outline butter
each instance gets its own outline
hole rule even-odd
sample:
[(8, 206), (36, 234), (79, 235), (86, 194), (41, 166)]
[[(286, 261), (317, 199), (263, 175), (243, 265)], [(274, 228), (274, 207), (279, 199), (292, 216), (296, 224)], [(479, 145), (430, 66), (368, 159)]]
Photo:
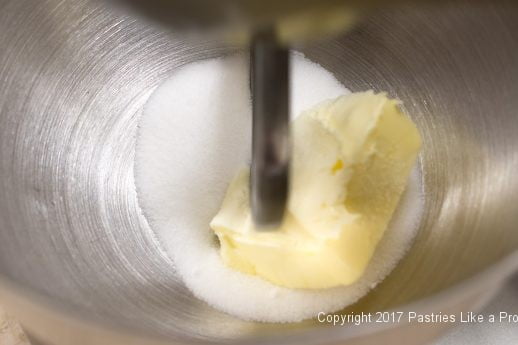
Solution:
[(352, 284), (361, 277), (385, 230), (404, 190), (421, 145), (420, 135), (413, 122), (398, 109), (398, 101), (389, 99), (383, 94), (376, 94), (369, 91), (344, 96), (324, 102), (300, 115), (292, 124), (293, 154), (290, 197), (283, 225), (277, 231), (259, 232), (254, 229), (249, 207), (248, 169), (241, 170), (230, 184), (220, 210), (209, 224), (220, 240), (220, 253), (224, 263), (232, 268), (245, 273), (258, 276), (277, 285), (291, 288), (320, 289)]

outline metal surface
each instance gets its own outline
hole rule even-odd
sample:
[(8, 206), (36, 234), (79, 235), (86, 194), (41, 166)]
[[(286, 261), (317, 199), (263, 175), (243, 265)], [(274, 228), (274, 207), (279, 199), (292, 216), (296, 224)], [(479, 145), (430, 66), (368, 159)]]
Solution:
[[(191, 295), (176, 276), (173, 263), (165, 256), (138, 207), (133, 177), (133, 155), (136, 131), (141, 108), (152, 90), (179, 66), (194, 60), (226, 54), (231, 50), (211, 43), (186, 41), (86, 0), (1, 0), (0, 5), (0, 290), (6, 305), (39, 337), (45, 336), (69, 344), (105, 344), (109, 339), (129, 345), (134, 333), (148, 339), (151, 335), (189, 344), (199, 340), (256, 342), (257, 335), (274, 337), (269, 342), (366, 343), (382, 333), (382, 324), (328, 328), (313, 321), (292, 325), (268, 325), (243, 322), (214, 310)], [(350, 310), (373, 310), (396, 307), (418, 300), (411, 308), (422, 310), (473, 307), (479, 296), (493, 290), (517, 263), (515, 258), (502, 259), (518, 249), (518, 180), (515, 175), (518, 170), (518, 10), (513, 2), (481, 5), (452, 4), (440, 9), (399, 8), (376, 14), (346, 36), (303, 49), (309, 57), (330, 70), (352, 90), (381, 89), (402, 100), (421, 131), (424, 143), (421, 161), (424, 174), (426, 210), (416, 242), (398, 268), (368, 296)], [(398, 337), (420, 341), (437, 333), (442, 325), (416, 333), (413, 326), (397, 325), (384, 340), (388, 345)], [(471, 281), (464, 280), (487, 268), (491, 270)]]
[(288, 197), (288, 184), (290, 157), (289, 128), (289, 50), (278, 45), (274, 32), (270, 30), (265, 31), (256, 33), (251, 43), (250, 59), (251, 77), (250, 76), (253, 116), (252, 145), (252, 155), (250, 179), (250, 202), (253, 220), (258, 229), (272, 230), (279, 226), (282, 222)]
[[(155, 24), (162, 24), (165, 29), (183, 30), (182, 33), (202, 31), (205, 35), (210, 31), (220, 34), (232, 41), (247, 42), (254, 32), (259, 28), (271, 27), (277, 31), (282, 41), (291, 43), (295, 40), (311, 38), (320, 38), (324, 35), (340, 33), (353, 23), (353, 19), (357, 13), (375, 5), (386, 4), (386, 0), (285, 0), (281, 1), (273, 0), (219, 0), (217, 4), (210, 0), (194, 0), (188, 1), (176, 0), (102, 0), (116, 8), (120, 8), (124, 11), (132, 11), (135, 15), (151, 20)], [(397, 0), (391, 0), (392, 4)]]

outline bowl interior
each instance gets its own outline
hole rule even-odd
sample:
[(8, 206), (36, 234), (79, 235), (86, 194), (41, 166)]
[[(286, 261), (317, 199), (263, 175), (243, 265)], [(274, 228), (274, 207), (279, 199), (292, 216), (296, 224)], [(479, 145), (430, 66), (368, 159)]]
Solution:
[[(18, 0), (0, 2), (0, 191), (0, 275), (92, 319), (159, 335), (225, 340), (322, 326), (312, 321), (287, 325), (269, 325), (244, 322), (219, 312), (193, 297), (175, 274), (174, 265), (164, 254), (139, 209), (133, 175), (135, 136), (142, 107), (153, 89), (179, 66), (195, 60), (227, 54), (233, 49), (209, 42), (188, 41), (173, 33), (162, 32), (134, 18), (119, 15), (97, 3), (85, 0), (57, 1)], [(518, 8), (509, 1), (495, 4), (458, 3), (440, 7), (400, 8), (374, 14), (346, 36), (300, 48), (307, 56), (330, 70), (352, 90), (376, 89), (401, 99), (422, 133), (424, 144), (421, 159), (425, 190), (425, 211), (417, 238), (408, 255), (385, 281), (348, 311), (371, 311), (394, 307), (428, 296), (470, 276), (518, 248), (518, 213), (518, 180), (512, 176), (518, 171), (518, 82)]]

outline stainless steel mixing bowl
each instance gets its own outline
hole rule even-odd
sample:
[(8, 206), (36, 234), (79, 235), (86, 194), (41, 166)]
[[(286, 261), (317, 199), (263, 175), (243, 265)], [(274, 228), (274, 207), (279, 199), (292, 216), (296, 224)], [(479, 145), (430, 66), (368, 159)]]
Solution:
[[(1, 0), (0, 11), (0, 302), (19, 318), (34, 337), (55, 344), (203, 344), (207, 342), (238, 342), (250, 344), (371, 343), (382, 338), (387, 345), (404, 339), (406, 343), (420, 343), (437, 335), (451, 324), (373, 324), (357, 326), (332, 327), (313, 321), (290, 325), (272, 325), (244, 322), (219, 312), (193, 297), (175, 274), (174, 265), (163, 252), (139, 209), (133, 175), (135, 135), (142, 106), (154, 88), (178, 67), (191, 61), (226, 54), (233, 49), (208, 42), (189, 41), (108, 9), (96, 2), (81, 0)], [(400, 265), (381, 285), (347, 312), (393, 309), (421, 312), (470, 310), (476, 308), (495, 291), (518, 265), (518, 114), (518, 7), (512, 1), (480, 4), (452, 3), (440, 8), (399, 8), (373, 15), (349, 35), (303, 48), (307, 55), (335, 73), (337, 77), (353, 90), (382, 89), (403, 100), (407, 111), (418, 124), (425, 142), (421, 159), (424, 176), (426, 209), (415, 244)]]

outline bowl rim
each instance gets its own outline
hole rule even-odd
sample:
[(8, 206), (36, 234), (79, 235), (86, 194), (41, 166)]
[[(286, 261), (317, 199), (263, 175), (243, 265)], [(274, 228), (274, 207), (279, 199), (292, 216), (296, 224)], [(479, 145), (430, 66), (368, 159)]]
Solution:
[[(252, 344), (256, 345), (277, 344), (321, 344), (337, 342), (374, 334), (411, 324), (407, 319), (397, 323), (362, 323), (358, 325), (349, 324), (337, 326), (327, 325), (322, 327), (302, 330), (295, 330), (292, 334), (286, 335), (277, 334), (264, 336), (254, 335), (245, 338), (214, 340), (193, 338), (183, 335), (179, 335), (174, 337), (156, 334), (147, 331), (131, 329), (127, 324), (113, 320), (99, 322), (92, 311), (87, 311), (69, 302), (64, 302), (43, 293), (32, 287), (25, 286), (0, 273), (0, 296), (3, 295), (13, 302), (10, 308), (6, 306), (7, 311), (16, 317), (18, 313), (14, 310), (18, 302), (22, 301), (26, 304), (24, 308), (30, 312), (31, 308), (53, 314), (62, 322), (70, 321), (107, 334), (128, 336), (139, 341), (150, 341), (157, 344), (171, 344), (172, 341), (183, 344), (201, 345), (212, 344)], [(473, 310), (478, 310), (486, 304), (500, 289), (505, 282), (518, 270), (518, 248), (478, 272), (444, 289), (418, 300), (405, 304), (398, 308), (383, 310), (389, 312), (403, 312), (418, 311), (422, 313), (431, 313), (445, 306), (452, 305), (461, 300), (460, 296), (479, 296), (483, 291), (484, 295), (473, 306)], [(457, 323), (448, 323), (452, 326)], [(23, 317), (19, 320), (23, 323)]]

